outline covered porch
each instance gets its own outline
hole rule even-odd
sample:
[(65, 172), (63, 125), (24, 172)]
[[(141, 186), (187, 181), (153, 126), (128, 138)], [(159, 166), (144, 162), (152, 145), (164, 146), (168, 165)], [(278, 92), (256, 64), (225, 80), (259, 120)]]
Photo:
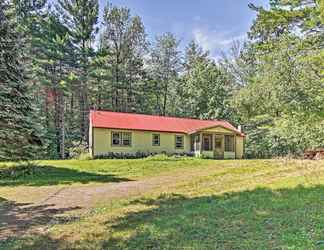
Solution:
[(236, 154), (237, 135), (234, 133), (210, 132), (211, 131), (200, 131), (202, 132), (195, 133), (191, 135), (191, 152), (196, 156), (200, 157), (200, 156), (208, 158), (221, 159), (232, 159), (241, 158)]

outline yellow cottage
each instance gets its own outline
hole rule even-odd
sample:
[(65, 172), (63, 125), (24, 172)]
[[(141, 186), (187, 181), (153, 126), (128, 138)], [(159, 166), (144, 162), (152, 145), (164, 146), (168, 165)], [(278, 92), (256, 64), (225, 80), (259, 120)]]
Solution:
[(239, 159), (243, 158), (244, 152), (244, 134), (228, 122), (221, 120), (204, 120), (137, 114), (106, 111), (90, 111), (90, 127), (89, 131), (90, 145), (89, 149), (92, 156), (104, 156), (110, 153), (140, 154), (166, 153), (167, 154), (185, 154), (218, 159)]

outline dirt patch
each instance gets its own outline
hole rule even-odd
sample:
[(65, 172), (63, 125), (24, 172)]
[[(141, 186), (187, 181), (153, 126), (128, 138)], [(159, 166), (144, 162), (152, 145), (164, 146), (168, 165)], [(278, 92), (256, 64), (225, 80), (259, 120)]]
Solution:
[(190, 171), (185, 173), (153, 177), (142, 180), (107, 184), (92, 186), (77, 186), (65, 187), (57, 191), (38, 203), (42, 205), (51, 204), (55, 204), (55, 208), (64, 208), (74, 206), (78, 206), (84, 208), (91, 208), (97, 204), (115, 199), (124, 198), (141, 195), (161, 187), (165, 187), (166, 189), (179, 184), (179, 182), (194, 178), (200, 176), (210, 175), (210, 172), (201, 173), (199, 174), (195, 171)]
[[(20, 197), (20, 201), (13, 201), (5, 199), (0, 200), (0, 241), (12, 237), (20, 236), (26, 233), (35, 232), (40, 233), (46, 231), (46, 228), (53, 224), (68, 221), (70, 217), (61, 217), (74, 211), (86, 210), (99, 204), (116, 199), (142, 195), (155, 189), (162, 187), (166, 190), (182, 181), (186, 181), (199, 176), (211, 175), (210, 170), (198, 173), (194, 170), (180, 173), (174, 173), (171, 175), (164, 175), (136, 181), (130, 181), (115, 183), (75, 186), (26, 188), (20, 187), (18, 191), (21, 195), (13, 194), (14, 190), (11, 190), (13, 197)], [(29, 193), (32, 198), (28, 199)], [(23, 200), (29, 202), (21, 202)]]
[(0, 242), (10, 237), (16, 237), (28, 232), (35, 232), (40, 233), (45, 230), (46, 227), (56, 222), (60, 217), (55, 216), (79, 209), (81, 208), (76, 206), (75, 207), (55, 208), (52, 204), (40, 205), (36, 205), (28, 203), (18, 203), (10, 201), (1, 201), (0, 206)]

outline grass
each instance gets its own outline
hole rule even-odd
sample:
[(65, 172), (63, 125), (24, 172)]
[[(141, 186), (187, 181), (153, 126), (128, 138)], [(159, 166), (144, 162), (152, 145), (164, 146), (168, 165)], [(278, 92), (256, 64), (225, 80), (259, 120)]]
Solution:
[(178, 158), (158, 156), (145, 159), (127, 160), (76, 160), (54, 161), (40, 161), (36, 162), (19, 164), (15, 163), (0, 163), (0, 186), (20, 186), (18, 185), (33, 186), (63, 185), (110, 182), (116, 182), (140, 179), (144, 177), (155, 176), (165, 172), (175, 171), (178, 169), (194, 167), (200, 160), (189, 158)]
[[(219, 161), (197, 159), (153, 158), (154, 159), (131, 160), (62, 161), (39, 162), (43, 166), (49, 166), (71, 170), (65, 177), (56, 177), (57, 185), (84, 185), (81, 177), (68, 177), (73, 171), (95, 175), (106, 175), (133, 180), (144, 180), (156, 177), (166, 178), (170, 175), (180, 176), (172, 180), (172, 184), (161, 186), (144, 194), (105, 202), (81, 213), (73, 212), (62, 217), (59, 213), (53, 215), (57, 222), (51, 224), (47, 214), (42, 214), (39, 210), (40, 227), (47, 227), (42, 233), (36, 232), (10, 238), (0, 244), (0, 249), (205, 249), (324, 249), (324, 161), (266, 160)], [(8, 178), (2, 183), (8, 183), (11, 189), (21, 188), (34, 178), (33, 182), (40, 189), (47, 188), (43, 181), (37, 181), (39, 176), (29, 177), (19, 176), (16, 181)], [(8, 187), (0, 187), (0, 196), (7, 197), (0, 199), (0, 206), (12, 206), (13, 210), (20, 205), (9, 200), (5, 193)], [(87, 185), (102, 183), (102, 179), (90, 178)], [(16, 182), (14, 186), (9, 181)], [(1, 169), (13, 167), (8, 166)]]

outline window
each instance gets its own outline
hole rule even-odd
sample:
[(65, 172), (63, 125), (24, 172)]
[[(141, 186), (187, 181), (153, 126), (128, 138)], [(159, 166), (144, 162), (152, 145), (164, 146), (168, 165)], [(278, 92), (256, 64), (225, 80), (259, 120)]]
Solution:
[(225, 135), (225, 151), (228, 152), (234, 152), (234, 136), (230, 135)]
[(184, 145), (184, 136), (182, 135), (176, 135), (175, 138), (175, 148), (178, 149), (183, 149)]
[(160, 146), (160, 134), (153, 134), (152, 137), (152, 146)]
[(221, 149), (222, 147), (222, 138), (218, 137), (216, 137), (215, 140), (215, 148), (217, 149)]
[(195, 135), (191, 135), (190, 140), (190, 146), (191, 152), (195, 151)]
[(131, 146), (131, 133), (129, 132), (112, 132), (112, 145), (115, 146)]
[(203, 137), (203, 150), (206, 151), (211, 151), (212, 149), (212, 135), (206, 134), (204, 134)]
[(122, 133), (117, 133), (113, 132), (112, 135), (112, 145), (120, 145), (120, 140), (121, 142), (120, 134)]
[(125, 146), (131, 146), (131, 133), (127, 132), (128, 133), (122, 133), (122, 145)]

